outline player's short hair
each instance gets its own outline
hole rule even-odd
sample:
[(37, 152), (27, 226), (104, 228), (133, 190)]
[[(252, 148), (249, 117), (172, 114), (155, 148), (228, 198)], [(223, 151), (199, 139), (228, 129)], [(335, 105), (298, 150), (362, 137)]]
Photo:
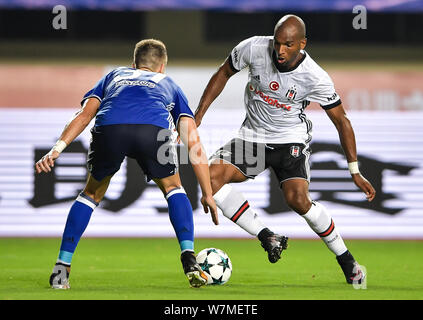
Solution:
[(167, 52), (166, 47), (162, 41), (154, 39), (146, 39), (140, 41), (135, 45), (134, 54), (134, 58), (133, 62), (136, 68), (142, 67), (143, 66), (154, 69), (162, 64), (167, 64)]

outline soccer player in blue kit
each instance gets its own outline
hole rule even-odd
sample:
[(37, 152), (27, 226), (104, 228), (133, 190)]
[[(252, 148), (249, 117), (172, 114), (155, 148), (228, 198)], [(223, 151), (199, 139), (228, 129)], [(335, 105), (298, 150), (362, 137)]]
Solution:
[(175, 142), (171, 135), (176, 128), (184, 144), (188, 147), (190, 159), (202, 191), (201, 202), (206, 213), (210, 212), (214, 223), (218, 225), (218, 219), (216, 205), (213, 199), (207, 158), (196, 128), (193, 114), (188, 105), (187, 99), (178, 85), (164, 73), (167, 62), (167, 53), (165, 45), (160, 40), (148, 39), (136, 43), (132, 68), (122, 67), (115, 69), (102, 78), (83, 98), (80, 109), (65, 127), (59, 139), (53, 148), (34, 165), (37, 173), (50, 172), (60, 154), (88, 125), (95, 116), (95, 123), (91, 131), (92, 137), (88, 154), (87, 165), (89, 171), (86, 186), (73, 203), (68, 215), (57, 260), (49, 280), (51, 288), (60, 289), (70, 289), (69, 276), (72, 258), (78, 243), (89, 222), (92, 213), (104, 196), (112, 177), (120, 168), (121, 164), (126, 156), (136, 159), (149, 180), (153, 180), (163, 193), (168, 203), (169, 216), (179, 242), (183, 269), (192, 287), (199, 287), (206, 284), (207, 278), (196, 261), (194, 251), (194, 231), (192, 207), (182, 186), (178, 170), (178, 162)]

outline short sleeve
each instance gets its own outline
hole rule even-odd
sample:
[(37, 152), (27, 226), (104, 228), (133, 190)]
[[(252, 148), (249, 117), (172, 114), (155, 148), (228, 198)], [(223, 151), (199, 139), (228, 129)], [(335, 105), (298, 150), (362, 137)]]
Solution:
[(233, 71), (237, 72), (241, 70), (250, 65), (251, 61), (251, 47), (252, 37), (241, 42), (235, 47), (234, 47), (229, 56), (228, 60)]
[(326, 72), (325, 74), (321, 76), (318, 83), (314, 87), (311, 91), (306, 100), (308, 100), (319, 103), (322, 108), (326, 110), (333, 108), (341, 104), (341, 100), (338, 94), (336, 93), (333, 82)]
[(173, 122), (174, 122), (176, 128), (177, 128), (179, 120), (181, 116), (186, 116), (190, 117), (194, 119), (194, 115), (191, 110), (188, 104), (188, 101), (185, 95), (182, 90), (178, 87), (176, 87), (176, 89), (173, 108), (171, 108), (170, 112), (173, 118)]
[(97, 98), (101, 103), (104, 97), (105, 88), (106, 84), (106, 80), (108, 75), (106, 75), (97, 82), (95, 86), (84, 95), (82, 100), (81, 102), (81, 106), (83, 105), (84, 101), (90, 98)]

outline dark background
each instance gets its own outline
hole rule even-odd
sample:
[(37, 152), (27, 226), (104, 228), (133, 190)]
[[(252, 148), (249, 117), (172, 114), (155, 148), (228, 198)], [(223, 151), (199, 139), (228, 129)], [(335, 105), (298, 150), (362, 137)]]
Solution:
[[(76, 11), (68, 10), (68, 30), (53, 30), (51, 23), (54, 14), (50, 11), (42, 10), (0, 10), (0, 39), (33, 39), (39, 40), (54, 39), (79, 40), (116, 40), (142, 38), (147, 37), (147, 17), (150, 12), (116, 11), (92, 11), (82, 10)], [(313, 13), (301, 12), (289, 12), (301, 16), (308, 24), (307, 36), (317, 42), (332, 43), (359, 43), (404, 45), (415, 44), (423, 45), (423, 37), (421, 33), (423, 29), (423, 13), (381, 13), (367, 12), (368, 20), (367, 30), (355, 30), (352, 26), (352, 21), (356, 14), (350, 13), (320, 12)], [(202, 21), (200, 28), (204, 39), (209, 42), (232, 42), (254, 35), (267, 35), (272, 33), (275, 23), (288, 12), (271, 12), (248, 13), (213, 11), (201, 11)], [(172, 22), (165, 27), (172, 28)]]
[(265, 12), (249, 13), (207, 10), (195, 10), (119, 11), (79, 10), (67, 10), (67, 30), (55, 30), (52, 26), (53, 19), (56, 15), (50, 10), (32, 10), (2, 9), (0, 13), (0, 58), (35, 58), (116, 59), (126, 58), (128, 50), (140, 39), (153, 37), (163, 40), (167, 45), (171, 58), (196, 60), (213, 59), (222, 59), (227, 52), (241, 40), (254, 35), (271, 35), (275, 24), (284, 14), (293, 13), (302, 17), (307, 26), (308, 46), (317, 50), (322, 59), (355, 59), (422, 60), (423, 37), (421, 33), (423, 29), (423, 13), (385, 13), (367, 12), (367, 29), (356, 30), (351, 25), (356, 14), (349, 12)]

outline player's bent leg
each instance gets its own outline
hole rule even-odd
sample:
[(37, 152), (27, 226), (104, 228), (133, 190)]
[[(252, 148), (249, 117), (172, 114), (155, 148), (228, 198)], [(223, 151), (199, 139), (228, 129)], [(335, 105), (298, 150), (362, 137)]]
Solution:
[(231, 164), (226, 163), (221, 160), (214, 160), (210, 166), (210, 172), (212, 187), (216, 204), (222, 211), (223, 215), (239, 226), (250, 234), (257, 237), (261, 242), (262, 246), (268, 254), (268, 258), (271, 263), (275, 263), (280, 259), (282, 251), (287, 248), (287, 244), (288, 238), (283, 236), (278, 235), (269, 230), (250, 206), (244, 195), (231, 186), (229, 183), (234, 183), (246, 181), (247, 177), (236, 167)]
[(179, 175), (179, 173), (171, 176), (159, 179), (157, 178), (153, 179), (163, 193), (168, 203), (170, 221), (173, 227), (179, 243), (181, 251), (181, 261), (184, 272), (192, 288), (193, 287), (201, 287), (207, 283), (207, 277), (202, 270), (196, 261), (194, 250), (194, 229), (192, 208), (189, 200), (182, 186)]
[(50, 286), (55, 289), (70, 289), (69, 278), (72, 258), (80, 239), (89, 223), (93, 210), (96, 208), (103, 197), (106, 191), (112, 176), (106, 177), (99, 182), (90, 175), (87, 180), (86, 188), (78, 195), (71, 208), (68, 215), (64, 231), (62, 236), (62, 240), (58, 257), (49, 280)]
[(192, 207), (184, 189), (182, 186), (179, 174), (178, 173), (161, 179), (154, 178), (154, 180), (161, 190), (168, 203), (169, 213), (169, 217), (180, 245), (181, 252), (188, 251), (194, 252), (194, 231)]
[(212, 188), (213, 194), (214, 195), (225, 185), (229, 183), (237, 183), (246, 181), (248, 179), (241, 171), (231, 164), (226, 163), (221, 160), (214, 160), (209, 167), (211, 184)]
[(107, 190), (110, 183), (110, 181), (113, 176), (113, 175), (106, 176), (106, 177), (99, 181), (98, 181), (90, 174), (89, 174), (86, 185), (83, 191), (84, 193), (85, 194), (91, 198), (97, 203), (101, 202)]
[(341, 236), (335, 227), (334, 221), (324, 206), (316, 201), (312, 201), (309, 195), (308, 188), (308, 182), (304, 179), (292, 179), (283, 182), (282, 185), (283, 192), (288, 206), (301, 215), (306, 221), (310, 227), (323, 241), (332, 252), (336, 255), (337, 260), (340, 265), (348, 283), (360, 283), (365, 276), (358, 264), (348, 250)]
[(161, 190), (168, 203), (169, 213), (169, 218), (174, 229), (181, 248), (181, 252), (186, 251), (194, 251), (194, 235), (193, 214), (191, 205), (189, 200), (183, 187), (178, 173), (164, 178), (152, 178)]
[(293, 210), (299, 214), (302, 215), (308, 212), (312, 204), (312, 201), (309, 195), (308, 188), (308, 184), (307, 180), (303, 179), (292, 179), (282, 182), (281, 186), (287, 205)]
[(165, 196), (169, 191), (170, 191), (176, 188), (182, 188), (182, 184), (178, 173), (175, 174), (164, 178), (154, 178), (152, 179), (160, 189)]
[(232, 186), (228, 183), (247, 181), (247, 177), (242, 174), (239, 169), (232, 165), (221, 161), (222, 160), (215, 160), (210, 166), (210, 175), (214, 198), (218, 207), (222, 210), (223, 215), (252, 235), (255, 236), (265, 227), (254, 213), (245, 197)]
[(317, 202), (311, 200), (308, 190), (308, 182), (304, 179), (293, 179), (282, 182), (282, 189), (288, 206), (303, 217), (311, 228), (326, 244), (331, 251), (337, 256), (343, 254), (347, 249), (342, 239), (338, 233), (331, 217), (324, 206)]

